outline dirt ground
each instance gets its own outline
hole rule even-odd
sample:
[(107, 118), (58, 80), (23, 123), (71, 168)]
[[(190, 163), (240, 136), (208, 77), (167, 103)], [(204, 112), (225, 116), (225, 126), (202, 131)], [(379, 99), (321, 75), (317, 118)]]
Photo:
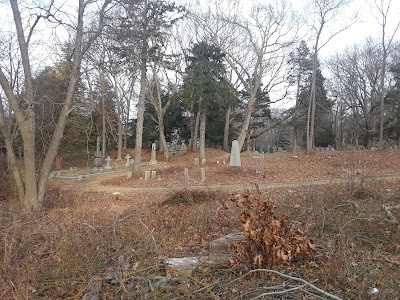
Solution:
[[(153, 165), (145, 164), (142, 168), (141, 178), (136, 179), (131, 177), (130, 169), (124, 166), (124, 162), (118, 163), (118, 167), (122, 172), (101, 175), (70, 184), (70, 180), (60, 181), (70, 188), (84, 189), (94, 191), (113, 191), (122, 190), (126, 192), (147, 189), (157, 191), (189, 188), (197, 186), (212, 189), (218, 189), (242, 188), (249, 184), (270, 187), (293, 183), (299, 185), (310, 183), (326, 183), (338, 181), (346, 181), (356, 179), (361, 180), (382, 177), (395, 177), (400, 176), (400, 150), (372, 151), (343, 151), (315, 153), (310, 155), (302, 153), (293, 155), (287, 152), (261, 155), (260, 159), (256, 158), (254, 153), (243, 153), (241, 158), (242, 166), (241, 170), (232, 170), (229, 166), (229, 154), (221, 150), (209, 148), (206, 152), (206, 164), (195, 166), (194, 161), (198, 154), (190, 151), (179, 157), (171, 157), (166, 164), (162, 155), (158, 153), (157, 158), (159, 164)], [(144, 181), (144, 170), (153, 170), (157, 172), (157, 180)], [(146, 162), (150, 160), (150, 152), (145, 150), (142, 161)], [(205, 168), (206, 178), (205, 183), (201, 183), (201, 168)], [(189, 180), (185, 184), (183, 174), (186, 167), (189, 172)], [(256, 173), (257, 168), (262, 172)]]

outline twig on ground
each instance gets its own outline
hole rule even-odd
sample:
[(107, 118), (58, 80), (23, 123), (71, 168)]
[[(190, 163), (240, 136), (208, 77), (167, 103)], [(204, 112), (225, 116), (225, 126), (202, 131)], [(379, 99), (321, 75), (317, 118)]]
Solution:
[(395, 224), (395, 225), (399, 224), (399, 219), (398, 221), (396, 217), (392, 212), (392, 210), (396, 209), (400, 209), (400, 205), (387, 206), (383, 204), (382, 203), (382, 207), (386, 213), (388, 219), (386, 219), (387, 222), (391, 224)]
[(158, 248), (158, 246), (155, 239), (153, 232), (154, 232), (154, 229), (150, 230), (146, 224), (140, 219), (139, 220), (139, 221), (146, 229), (148, 231), (151, 238), (153, 242), (156, 249)]
[(287, 289), (284, 289), (279, 291), (275, 291), (271, 292), (263, 293), (251, 299), (252, 300), (258, 299), (265, 296), (276, 295), (284, 294), (295, 291), (300, 290), (307, 286), (307, 284), (303, 284), (303, 285)]
[(116, 236), (116, 225), (118, 222), (122, 222), (127, 219), (131, 217), (136, 215), (136, 213), (132, 213), (132, 214), (127, 215), (121, 218), (117, 219), (113, 222), (113, 237), (115, 240)]
[(254, 269), (256, 270), (252, 270), (241, 276), (228, 283), (228, 285), (229, 285), (249, 275), (254, 273), (263, 272), (272, 273), (278, 275), (287, 279), (289, 279), (300, 282), (304, 284), (302, 287), (308, 286), (313, 289), (326, 296), (336, 300), (342, 300), (342, 299), (319, 288), (307, 281), (301, 278), (290, 276), (275, 270), (269, 269)]

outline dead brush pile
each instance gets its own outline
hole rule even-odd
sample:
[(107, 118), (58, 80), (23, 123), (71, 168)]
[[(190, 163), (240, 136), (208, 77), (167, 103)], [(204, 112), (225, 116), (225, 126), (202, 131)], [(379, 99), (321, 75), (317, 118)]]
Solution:
[(246, 242), (240, 243), (237, 246), (239, 258), (247, 258), (255, 268), (271, 267), (284, 264), (289, 265), (297, 263), (305, 263), (311, 261), (316, 252), (315, 246), (302, 230), (294, 225), (287, 214), (280, 217), (276, 216), (276, 206), (274, 202), (270, 200), (264, 200), (261, 192), (258, 188), (255, 192), (251, 193), (248, 191), (242, 194), (237, 194), (232, 200), (239, 206), (244, 208), (239, 220), (242, 225), (244, 233), (247, 239)]

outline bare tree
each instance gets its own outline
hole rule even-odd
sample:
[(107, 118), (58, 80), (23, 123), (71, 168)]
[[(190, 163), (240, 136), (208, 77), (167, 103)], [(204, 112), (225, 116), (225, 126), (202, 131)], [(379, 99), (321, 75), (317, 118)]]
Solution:
[(215, 0), (209, 7), (206, 13), (197, 13), (193, 15), (198, 25), (198, 35), (203, 35), (203, 39), (208, 40), (217, 45), (226, 53), (226, 60), (240, 81), (242, 87), (249, 95), (248, 101), (238, 139), (241, 150), (247, 136), (256, 98), (257, 92), (262, 82), (265, 91), (270, 92), (277, 86), (281, 86), (285, 82), (286, 56), (287, 47), (296, 41), (297, 26), (293, 21), (291, 8), (286, 1), (273, 1), (266, 5), (257, 4), (253, 6), (250, 15), (246, 18), (241, 16), (245, 10), (234, 1)]
[(314, 145), (315, 116), (316, 104), (316, 79), (318, 63), (318, 52), (325, 46), (336, 36), (354, 24), (356, 18), (354, 18), (349, 22), (338, 29), (329, 33), (328, 37), (324, 39), (322, 34), (328, 23), (334, 22), (344, 9), (352, 0), (311, 0), (307, 6), (310, 11), (310, 15), (309, 19), (315, 21), (310, 25), (315, 35), (315, 41), (314, 43), (312, 60), (313, 64), (311, 84), (310, 96), (306, 128), (307, 136), (307, 152), (312, 152)]
[(156, 112), (157, 118), (155, 121), (158, 125), (159, 129), (159, 136), (161, 147), (163, 150), (165, 160), (168, 161), (169, 155), (165, 134), (164, 119), (165, 114), (171, 102), (171, 96), (165, 101), (162, 100), (162, 93), (160, 81), (158, 75), (158, 71), (154, 65), (153, 67), (152, 78), (149, 82), (148, 87), (149, 85), (147, 96), (147, 98), (154, 108)]
[(375, 125), (378, 116), (380, 85), (380, 76), (382, 72), (379, 46), (370, 37), (365, 43), (346, 48), (343, 52), (337, 54), (328, 60), (328, 66), (332, 74), (332, 89), (334, 93), (340, 100), (340, 102), (345, 104), (345, 109), (351, 110), (351, 115), (358, 128), (350, 128), (353, 132), (351, 136), (356, 137), (359, 128), (363, 132), (365, 146), (370, 147), (372, 139), (370, 138), (374, 135), (376, 127)]
[(379, 135), (379, 148), (383, 150), (384, 142), (384, 121), (385, 117), (384, 110), (384, 101), (386, 93), (385, 87), (386, 67), (388, 55), (391, 49), (392, 43), (395, 35), (399, 29), (400, 25), (400, 21), (397, 22), (393, 30), (392, 34), (388, 34), (388, 17), (390, 12), (391, 6), (391, 0), (381, 0), (379, 1), (375, 0), (374, 5), (379, 15), (375, 17), (381, 28), (381, 49), (382, 53), (381, 66), (382, 70), (380, 78), (380, 112)]
[(3, 102), (0, 102), (0, 130), (6, 141), (7, 154), (11, 162), (12, 173), (17, 186), (20, 201), (24, 209), (30, 210), (39, 210), (42, 206), (48, 181), (48, 177), (62, 139), (67, 119), (72, 107), (76, 86), (79, 80), (82, 57), (100, 33), (103, 27), (103, 21), (106, 9), (112, 0), (105, 0), (100, 7), (97, 27), (87, 37), (84, 30), (85, 11), (93, 1), (79, 0), (77, 20), (75, 25), (68, 24), (73, 30), (73, 51), (71, 57), (71, 69), (66, 97), (63, 105), (49, 146), (43, 161), (38, 171), (36, 164), (37, 156), (35, 149), (36, 136), (35, 131), (36, 126), (35, 119), (34, 87), (33, 85), (30, 46), (30, 42), (38, 23), (43, 19), (58, 21), (54, 16), (61, 10), (52, 5), (37, 14), (31, 14), (28, 19), (22, 17), (18, 1), (10, 0), (13, 18), (19, 47), (24, 77), (24, 92), (22, 98), (12, 87), (10, 80), (4, 73), (4, 67), (0, 65), (0, 84), (6, 96), (8, 104), (18, 125), (22, 140), (24, 153), (24, 179), (21, 170), (17, 163), (13, 145), (13, 141), (7, 126), (7, 119), (4, 111)]

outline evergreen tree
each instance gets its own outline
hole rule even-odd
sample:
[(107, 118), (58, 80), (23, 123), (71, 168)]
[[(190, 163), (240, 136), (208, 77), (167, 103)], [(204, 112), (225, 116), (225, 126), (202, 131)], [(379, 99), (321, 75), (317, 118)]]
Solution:
[(398, 141), (397, 142), (398, 147), (400, 147), (400, 61), (391, 66), (390, 71), (393, 77), (394, 83), (390, 89), (385, 99), (386, 106), (388, 107), (388, 119), (385, 125), (385, 133), (390, 139)]
[(234, 98), (232, 89), (225, 78), (226, 71), (223, 62), (225, 56), (219, 48), (204, 42), (201, 42), (194, 45), (190, 51), (191, 55), (187, 57), (188, 65), (184, 79), (184, 84), (181, 92), (183, 97), (190, 99), (188, 106), (196, 110), (200, 113), (200, 159), (205, 158), (205, 141), (206, 129), (207, 113), (211, 108), (216, 106), (221, 107), (228, 101)]
[[(305, 132), (307, 119), (307, 111), (309, 104), (312, 75), (312, 54), (303, 40), (294, 53), (291, 53), (289, 63), (292, 64), (292, 73), (289, 79), (296, 84), (296, 104), (292, 111), (293, 116), (291, 123), (294, 128), (294, 145), (296, 145), (298, 135)], [(334, 136), (330, 121), (330, 114), (332, 106), (332, 101), (328, 99), (326, 90), (324, 85), (325, 79), (322, 74), (319, 64), (317, 62), (316, 81), (316, 91), (315, 132), (315, 144), (318, 146), (325, 146), (334, 144)]]

